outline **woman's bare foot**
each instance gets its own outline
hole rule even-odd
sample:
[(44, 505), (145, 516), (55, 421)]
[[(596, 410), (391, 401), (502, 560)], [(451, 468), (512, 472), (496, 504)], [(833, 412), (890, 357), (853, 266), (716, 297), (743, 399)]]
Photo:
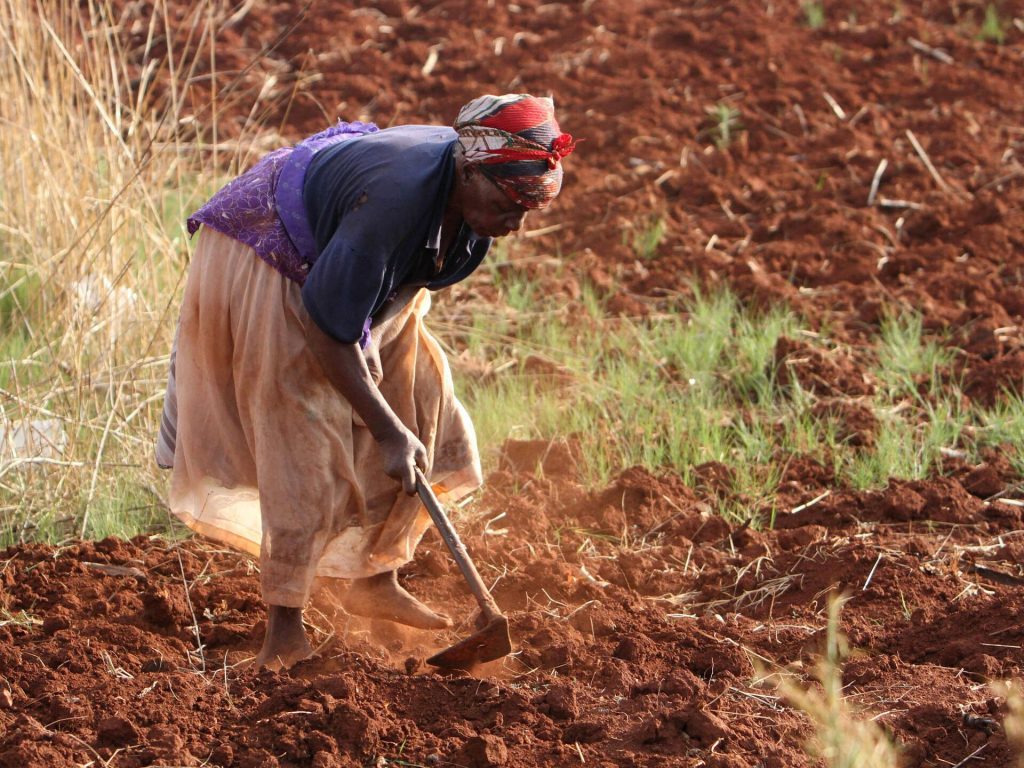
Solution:
[(310, 657), (313, 651), (304, 631), (302, 621), (302, 609), (298, 608), (270, 605), (268, 612), (268, 621), (263, 646), (253, 662), (255, 667), (276, 670), (289, 667), (297, 662)]
[(434, 612), (399, 585), (396, 571), (390, 571), (378, 575), (353, 581), (342, 601), (342, 605), (349, 614), (378, 619), (383, 619), (421, 629), (441, 629), (451, 626), (451, 619), (445, 615)]

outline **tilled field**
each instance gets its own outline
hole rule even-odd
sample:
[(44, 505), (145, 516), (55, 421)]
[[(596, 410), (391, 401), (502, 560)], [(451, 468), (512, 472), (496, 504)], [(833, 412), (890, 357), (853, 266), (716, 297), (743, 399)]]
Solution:
[[(57, 549), (41, 546), (6, 551), (0, 560), (6, 608), (15, 620), (0, 628), (0, 733), (5, 734), (0, 766), (108, 764), (113, 765), (361, 766), (372, 765), (533, 766), (804, 766), (808, 721), (788, 707), (764, 675), (781, 672), (803, 680), (822, 650), (828, 595), (846, 593), (843, 625), (854, 651), (843, 672), (847, 694), (901, 740), (907, 765), (952, 765), (978, 749), (977, 765), (1010, 765), (997, 698), (984, 681), (1021, 674), (1024, 619), (1019, 563), (1024, 546), (1021, 506), (982, 500), (964, 489), (997, 480), (975, 472), (927, 483), (895, 483), (883, 493), (834, 492), (804, 510), (781, 517), (770, 533), (728, 526), (685, 486), (632, 469), (599, 494), (585, 493), (568, 477), (495, 476), (485, 498), (500, 520), (466, 530), (498, 601), (511, 615), (516, 654), (470, 676), (439, 675), (424, 665), (426, 655), (469, 632), (473, 607), (458, 574), (434, 538), (424, 543), (403, 578), (412, 592), (467, 620), (451, 634), (403, 633), (388, 624), (365, 625), (333, 611), (325, 593), (309, 616), (319, 656), (284, 673), (245, 671), (261, 639), (263, 613), (252, 561), (193, 540), (173, 547), (159, 540), (104, 541)], [(805, 466), (788, 479), (794, 500), (825, 493)]]
[[(1014, 762), (999, 725), (1005, 713), (987, 681), (1020, 675), (1024, 659), (1024, 513), (1007, 445), (972, 467), (952, 454), (941, 477), (854, 494), (810, 457), (793, 456), (782, 480), (774, 527), (766, 532), (716, 518), (716, 467), (708, 466), (698, 489), (634, 468), (597, 493), (582, 490), (571, 450), (508, 444), (506, 456), (547, 452), (543, 473), (512, 459), (488, 479), (476, 521), (463, 521), (465, 538), (513, 624), (516, 655), (469, 676), (439, 676), (422, 663), (430, 653), (471, 630), (472, 603), (437, 539), (429, 537), (402, 576), (411, 592), (467, 621), (450, 634), (403, 633), (386, 624), (366, 625), (335, 611), (326, 592), (308, 616), (320, 653), (286, 673), (245, 671), (262, 635), (263, 611), (253, 562), (202, 541), (109, 540), (66, 547), (24, 546), (0, 554), (0, 768), (74, 765), (361, 766), (365, 765), (795, 767), (816, 764), (802, 751), (811, 727), (763, 678), (773, 672), (809, 681), (821, 650), (830, 594), (846, 594), (842, 625), (853, 651), (844, 669), (845, 694), (899, 740), (906, 766), (1010, 766)], [(998, 2), (1004, 43), (982, 39), (984, 2), (825, 3), (825, 24), (812, 30), (799, 3), (739, 2), (379, 2), (359, 5), (319, 0), (267, 57), (257, 55), (296, 19), (296, 8), (257, 1), (232, 14), (216, 64), (226, 81), (251, 62), (239, 83), (259, 83), (272, 73), (280, 89), (297, 89), (288, 109), (271, 115), (293, 139), (339, 117), (389, 123), (450, 121), (461, 104), (482, 92), (554, 93), (563, 128), (584, 140), (566, 163), (566, 190), (551, 211), (531, 220), (512, 254), (561, 255), (562, 271), (547, 276), (542, 259), (521, 262), (570, 300), (585, 279), (603, 291), (612, 310), (640, 316), (697, 280), (726, 284), (754, 302), (787, 301), (844, 348), (788, 340), (778, 359), (811, 392), (856, 421), (871, 386), (856, 352), (890, 305), (917, 309), (960, 350), (949, 376), (962, 380), (965, 402), (993, 403), (1024, 374), (1023, 168), (1024, 112), (1023, 4)], [(634, 239), (661, 221), (665, 231), (652, 254), (639, 255)], [(146, 8), (124, 5), (126, 29)], [(221, 127), (240, 130), (248, 105)]]

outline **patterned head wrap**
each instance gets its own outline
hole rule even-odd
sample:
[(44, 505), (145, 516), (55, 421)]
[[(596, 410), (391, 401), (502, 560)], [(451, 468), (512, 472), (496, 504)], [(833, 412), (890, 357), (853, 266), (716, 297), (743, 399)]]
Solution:
[(476, 166), (514, 201), (525, 208), (538, 209), (548, 206), (560, 190), (563, 173), (560, 160), (574, 150), (575, 144), (571, 135), (562, 133), (555, 118), (553, 101), (549, 98), (540, 98), (525, 94), (508, 94), (502, 96), (486, 95), (469, 102), (460, 111), (454, 126), (466, 160)]

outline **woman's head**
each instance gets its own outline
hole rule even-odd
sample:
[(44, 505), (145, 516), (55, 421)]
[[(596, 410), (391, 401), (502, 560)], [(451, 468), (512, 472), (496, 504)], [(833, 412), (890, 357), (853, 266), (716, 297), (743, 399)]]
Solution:
[[(523, 94), (510, 94), (502, 96), (485, 95), (472, 101), (462, 108), (454, 126), (458, 133), (457, 156), (459, 182), (463, 196), (463, 216), (473, 229), (480, 235), (497, 236), (519, 229), (527, 210), (548, 207), (560, 190), (562, 179), (561, 158), (573, 151), (575, 145), (570, 135), (562, 133), (555, 118), (552, 100)], [(482, 229), (478, 229), (470, 217), (477, 218)]]
[(487, 237), (501, 237), (519, 230), (524, 222), (528, 209), (515, 201), (475, 165), (457, 156), (456, 172), (457, 178), (455, 187), (457, 203), (461, 211), (462, 217), (475, 234)]

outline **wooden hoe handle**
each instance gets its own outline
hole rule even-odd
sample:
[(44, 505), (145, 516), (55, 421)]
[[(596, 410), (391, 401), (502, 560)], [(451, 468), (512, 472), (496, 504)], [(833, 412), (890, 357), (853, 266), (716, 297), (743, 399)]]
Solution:
[(486, 620), (489, 622), (502, 615), (470, 558), (466, 549), (428, 482), (421, 471), (416, 469), (417, 491), (430, 516), (460, 569), (472, 593), (478, 602)]

